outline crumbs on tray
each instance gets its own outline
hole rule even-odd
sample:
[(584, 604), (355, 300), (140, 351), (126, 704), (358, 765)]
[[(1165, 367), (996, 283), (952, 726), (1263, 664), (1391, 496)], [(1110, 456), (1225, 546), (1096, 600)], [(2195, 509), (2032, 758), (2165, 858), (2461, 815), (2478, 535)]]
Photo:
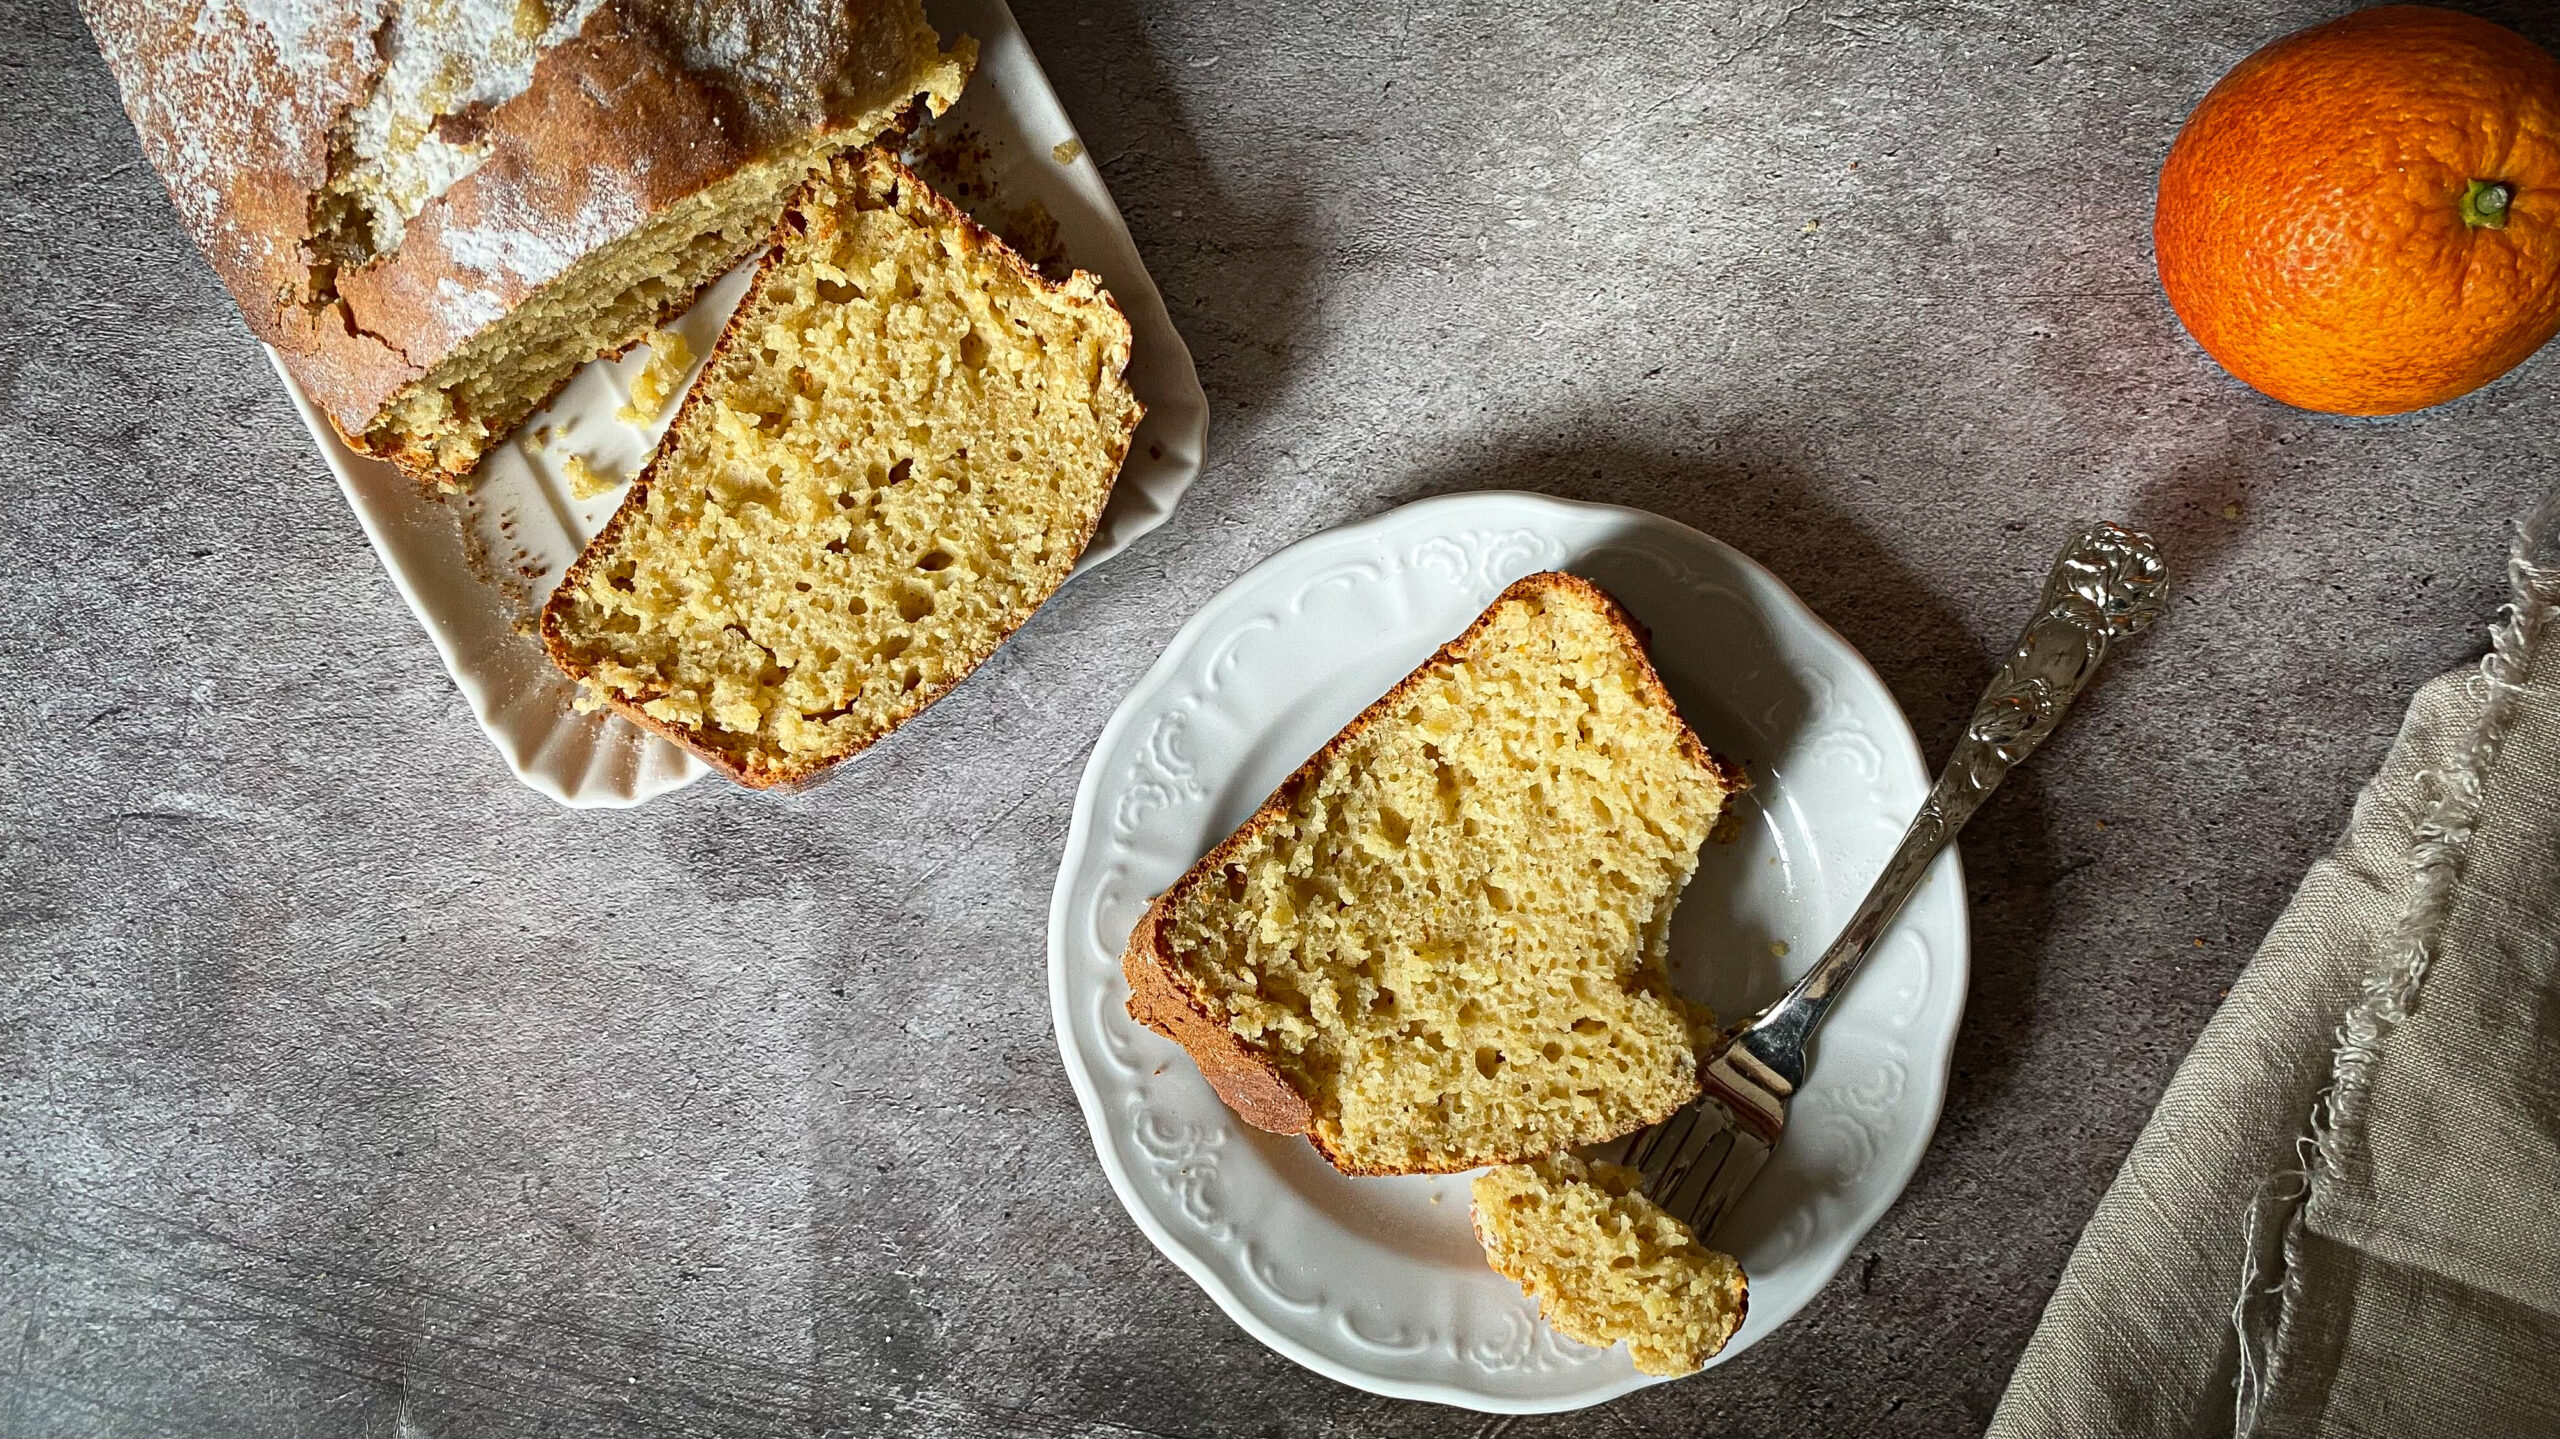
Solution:
[(617, 410), (615, 418), (627, 424), (644, 425), (655, 421), (670, 396), (676, 393), (694, 357), (687, 341), (675, 330), (661, 328), (652, 330), (645, 339), (650, 352), (648, 360), (633, 381), (628, 402)]
[(573, 497), (582, 500), (594, 498), (610, 491), (625, 483), (622, 478), (597, 468), (584, 456), (573, 454), (564, 457), (561, 469)]

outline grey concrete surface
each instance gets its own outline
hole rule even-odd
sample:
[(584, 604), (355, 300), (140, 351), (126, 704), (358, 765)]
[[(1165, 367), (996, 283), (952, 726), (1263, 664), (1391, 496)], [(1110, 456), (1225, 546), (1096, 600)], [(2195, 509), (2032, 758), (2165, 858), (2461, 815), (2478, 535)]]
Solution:
[[(966, 686), (832, 788), (777, 800), (707, 784), (632, 813), (564, 813), (509, 779), (374, 560), (237, 318), (173, 220), (68, 0), (7, 0), (0, 102), (0, 617), (0, 1435), (1245, 1435), (1965, 1435), (1985, 1422), (2077, 1231), (2173, 1067), (2311, 857), (2329, 843), (2420, 681), (2477, 653), (2506, 523), (2554, 471), (2553, 359), (2437, 413), (2364, 423), (2292, 413), (2229, 382), (2184, 338), (2157, 292), (2146, 241), (2153, 170), (2184, 111), (2246, 50), (2337, 8), (2327, 0), (2011, 5), (1935, 0), (1259, 7), (1024, 0), (1021, 16), (1196, 352), (1216, 417), (1205, 477), (1170, 525), (1047, 609)], [(1943, 1124), (1919, 1177), (1828, 1292), (1781, 1335), (1714, 1374), (1579, 1415), (1505, 1423), (1346, 1391), (1263, 1351), (1147, 1244), (1109, 1196), (1053, 1050), (1043, 979), (1044, 915), (1074, 781), (1105, 717), (1186, 614), (1280, 543), (1428, 493), (1499, 484), (1657, 508), (1755, 553), (1870, 656), (1941, 754), (2067, 518), (2097, 512), (2154, 526), (2187, 579), (2181, 602), (1967, 838), (1978, 967)], [(2490, 12), (2557, 41), (2547, 10)]]

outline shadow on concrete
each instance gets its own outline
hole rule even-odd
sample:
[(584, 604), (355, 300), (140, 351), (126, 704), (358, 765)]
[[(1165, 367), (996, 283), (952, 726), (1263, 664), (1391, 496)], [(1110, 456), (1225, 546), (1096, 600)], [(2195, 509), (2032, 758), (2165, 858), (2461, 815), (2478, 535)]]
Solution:
[(1210, 401), (1213, 454), (1251, 432), (1273, 396), (1285, 388), (1316, 307), (1315, 278), (1328, 252), (1314, 204), (1284, 151), (1248, 147), (1213, 160), (1204, 154), (1142, 8), (1130, 0), (1097, 0), (1075, 6), (1018, 5), (1018, 21), (1092, 153), (1193, 356)]

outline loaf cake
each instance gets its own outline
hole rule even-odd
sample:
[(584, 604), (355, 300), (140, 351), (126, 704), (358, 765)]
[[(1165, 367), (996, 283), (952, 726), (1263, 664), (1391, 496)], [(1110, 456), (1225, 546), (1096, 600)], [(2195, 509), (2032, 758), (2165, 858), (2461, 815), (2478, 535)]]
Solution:
[(582, 362), (627, 347), (764, 243), (786, 198), (835, 153), (955, 98), (976, 53), (967, 39), (946, 50), (913, 0), (296, 0), (82, 0), (147, 156), (255, 335), (270, 345), (352, 445), (424, 476), (457, 477), (550, 397)]
[(1739, 771), (1709, 753), (1685, 723), (1652, 667), (1635, 623), (1595, 584), (1548, 572), (1515, 582), (1473, 623), (1311, 757), (1240, 827), (1150, 905), (1123, 955), (1132, 1017), (1185, 1046), (1223, 1098), (1253, 1125), (1307, 1136), (1338, 1169), (1357, 1174), (1452, 1172), (1607, 1140), (1664, 1117), (1699, 1091), (1693, 1016), (1670, 987), (1664, 963), (1672, 910)]
[(1092, 535), (1143, 409), (1126, 386), (1129, 325), (1091, 274), (1050, 281), (883, 152), (842, 157), (785, 210), (778, 238), (643, 473), (544, 607), (540, 631), (549, 656), (593, 695), (753, 788), (799, 784), (869, 745), (956, 685), (1066, 579)]
[(1703, 1246), (1689, 1227), (1644, 1196), (1637, 1170), (1559, 1153), (1530, 1163), (1494, 1167), (1473, 1181), (1471, 1222), (1493, 1268), (1520, 1284), (1558, 1333), (1598, 1348), (1625, 1341), (1638, 1371), (1670, 1377), (1694, 1372), (1724, 1347), (1746, 1317), (1748, 1280), (1734, 1258)]

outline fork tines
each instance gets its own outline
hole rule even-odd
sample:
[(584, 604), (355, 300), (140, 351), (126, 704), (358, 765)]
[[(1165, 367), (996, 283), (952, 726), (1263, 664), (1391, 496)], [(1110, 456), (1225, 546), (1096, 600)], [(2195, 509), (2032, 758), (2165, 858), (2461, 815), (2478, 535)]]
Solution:
[(1646, 1193), (1666, 1210), (1685, 1222), (1704, 1241), (1761, 1170), (1784, 1127), (1784, 1099), (1747, 1050), (1728, 1042), (1704, 1066), (1701, 1097), (1630, 1142), (1627, 1163), (1644, 1174)]

